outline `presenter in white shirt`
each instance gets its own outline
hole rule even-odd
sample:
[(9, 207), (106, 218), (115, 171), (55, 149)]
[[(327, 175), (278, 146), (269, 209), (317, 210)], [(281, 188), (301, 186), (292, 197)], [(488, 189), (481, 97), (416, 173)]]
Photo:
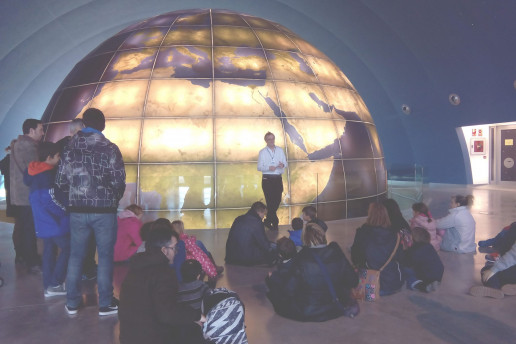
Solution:
[(267, 146), (259, 151), (257, 170), (262, 172), (262, 187), (264, 194), (268, 211), (263, 224), (273, 230), (278, 230), (279, 219), (278, 218), (276, 212), (280, 204), (283, 190), (282, 175), (287, 165), (287, 161), (283, 149), (275, 145), (275, 137), (273, 133), (267, 132), (264, 137)]

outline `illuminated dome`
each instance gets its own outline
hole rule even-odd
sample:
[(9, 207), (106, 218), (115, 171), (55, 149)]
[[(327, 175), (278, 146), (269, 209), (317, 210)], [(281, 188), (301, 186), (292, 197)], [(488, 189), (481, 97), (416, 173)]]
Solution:
[(256, 167), (259, 150), (265, 146), (264, 135), (268, 130), (276, 135), (276, 144), (285, 148), (289, 168), (284, 175), (284, 195), (278, 214), (281, 224), (287, 224), (308, 204), (316, 205), (321, 219), (330, 220), (366, 215), (368, 203), (386, 195), (386, 175), (383, 154), (374, 123), (362, 99), (346, 77), (332, 61), (308, 42), (279, 24), (256, 17), (224, 10), (184, 10), (160, 15), (130, 26), (101, 44), (74, 67), (55, 93), (42, 117), (47, 124), (46, 141), (55, 141), (68, 134), (68, 121), (80, 116), (89, 107), (100, 108), (106, 116), (106, 136), (120, 147), (126, 164), (127, 188), (121, 206), (136, 202), (145, 209), (145, 220), (163, 217), (184, 220), (187, 228), (226, 228), (255, 201), (264, 199), (261, 187), (261, 174)]

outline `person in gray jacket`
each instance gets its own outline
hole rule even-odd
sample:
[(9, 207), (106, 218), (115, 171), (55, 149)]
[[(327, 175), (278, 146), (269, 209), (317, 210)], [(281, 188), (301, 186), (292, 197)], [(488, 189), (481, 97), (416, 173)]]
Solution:
[(510, 250), (500, 257), (494, 264), (490, 265), (487, 264), (481, 271), (481, 279), (484, 286), (473, 286), (470, 290), (470, 294), (479, 297), (486, 296), (500, 299), (504, 297), (504, 295), (516, 295), (516, 242)]
[(26, 119), (22, 125), (23, 135), (19, 135), (17, 139), (12, 141), (10, 148), (11, 152), (10, 157), (10, 190), (11, 204), (16, 206), (15, 219), (15, 224), (13, 234), (13, 241), (16, 254), (15, 262), (23, 261), (26, 265), (29, 272), (34, 273), (41, 271), (39, 267), (40, 261), (37, 251), (35, 230), (33, 217), (29, 199), (29, 187), (24, 184), (23, 179), (24, 172), (27, 168), (30, 162), (38, 160), (38, 146), (44, 134), (43, 126), (41, 120), (31, 119)]

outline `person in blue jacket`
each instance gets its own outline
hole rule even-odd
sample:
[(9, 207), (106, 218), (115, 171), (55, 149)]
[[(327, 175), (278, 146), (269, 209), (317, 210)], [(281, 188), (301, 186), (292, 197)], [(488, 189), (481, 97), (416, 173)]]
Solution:
[[(60, 295), (67, 295), (64, 284), (70, 252), (70, 233), (69, 217), (65, 207), (67, 197), (54, 188), (55, 168), (60, 159), (60, 148), (57, 144), (49, 142), (42, 142), (38, 148), (38, 160), (30, 163), (24, 173), (24, 182), (30, 189), (29, 199), (32, 209), (35, 226), (36, 236), (43, 239), (44, 244), (42, 264), (43, 276), (44, 296), (48, 297)], [(55, 254), (57, 246), (60, 250), (59, 257)]]
[(291, 222), (292, 230), (288, 230), (289, 234), (289, 239), (291, 239), (294, 243), (297, 248), (298, 246), (300, 250), (303, 245), (302, 241), (302, 237), (301, 239), (304, 224), (302, 219), (299, 217), (297, 217), (292, 219), (292, 224)]

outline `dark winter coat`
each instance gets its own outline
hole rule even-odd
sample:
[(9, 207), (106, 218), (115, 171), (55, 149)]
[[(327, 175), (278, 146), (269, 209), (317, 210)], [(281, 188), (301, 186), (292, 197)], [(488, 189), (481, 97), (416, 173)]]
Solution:
[(28, 168), (24, 173), (24, 183), (29, 187), (30, 191), (29, 199), (33, 213), (36, 236), (40, 238), (48, 238), (66, 235), (70, 230), (70, 223), (69, 216), (63, 203), (66, 200), (61, 197), (56, 197), (54, 186), (55, 172), (54, 167), (43, 162), (31, 162)]
[[(378, 270), (385, 264), (395, 248), (398, 234), (389, 228), (375, 227), (364, 224), (364, 225), (357, 229), (353, 244), (351, 248), (351, 257), (353, 262), (357, 267), (362, 268)], [(402, 246), (400, 242), (396, 253), (390, 262), (382, 271), (380, 275), (380, 288), (381, 292), (388, 294), (396, 291), (400, 289), (403, 283), (403, 279), (399, 262), (402, 257)]]
[(15, 215), (15, 206), (11, 204), (10, 189), (10, 154), (7, 154), (0, 162), (0, 169), (1, 173), (4, 177), (4, 185), (6, 196), (6, 216), (9, 217), (14, 217)]
[(413, 269), (416, 275), (417, 279), (421, 280), (426, 283), (430, 283), (434, 281), (441, 281), (443, 276), (444, 268), (439, 256), (432, 245), (429, 243), (414, 243), (404, 254), (403, 265), (404, 265)]
[(334, 301), (319, 265), (312, 254), (318, 255), (327, 270), (338, 298), (344, 306), (351, 305), (350, 290), (358, 285), (358, 276), (337, 243), (333, 242), (326, 246), (320, 247), (305, 247), (289, 262), (288, 271), (281, 271), (279, 276), (274, 274), (266, 281), (270, 291), (268, 295), (277, 313), (285, 317), (300, 321), (307, 321), (320, 322), (339, 317), (343, 315), (342, 311)]
[(85, 128), (72, 137), (69, 143), (64, 149), (56, 178), (56, 184), (64, 192), (69, 192), (69, 208), (71, 212), (94, 213), (116, 213), (119, 202), (125, 192), (125, 172), (124, 163), (119, 148), (111, 142), (100, 132), (90, 128)]
[(120, 344), (136, 343), (134, 344), (148, 343), (158, 344), (165, 343), (183, 343), (174, 339), (174, 332), (183, 327), (195, 326), (194, 321), (200, 320), (200, 311), (185, 305), (178, 304), (177, 299), (178, 285), (175, 273), (168, 264), (168, 260), (164, 254), (159, 252), (143, 252), (131, 257), (129, 271), (121, 287), (119, 312), (120, 330)]
[(241, 265), (255, 265), (269, 263), (271, 259), (271, 245), (266, 236), (263, 222), (259, 215), (253, 210), (249, 210), (247, 213), (236, 218), (231, 227), (226, 244), (226, 255), (225, 260), (227, 263)]

